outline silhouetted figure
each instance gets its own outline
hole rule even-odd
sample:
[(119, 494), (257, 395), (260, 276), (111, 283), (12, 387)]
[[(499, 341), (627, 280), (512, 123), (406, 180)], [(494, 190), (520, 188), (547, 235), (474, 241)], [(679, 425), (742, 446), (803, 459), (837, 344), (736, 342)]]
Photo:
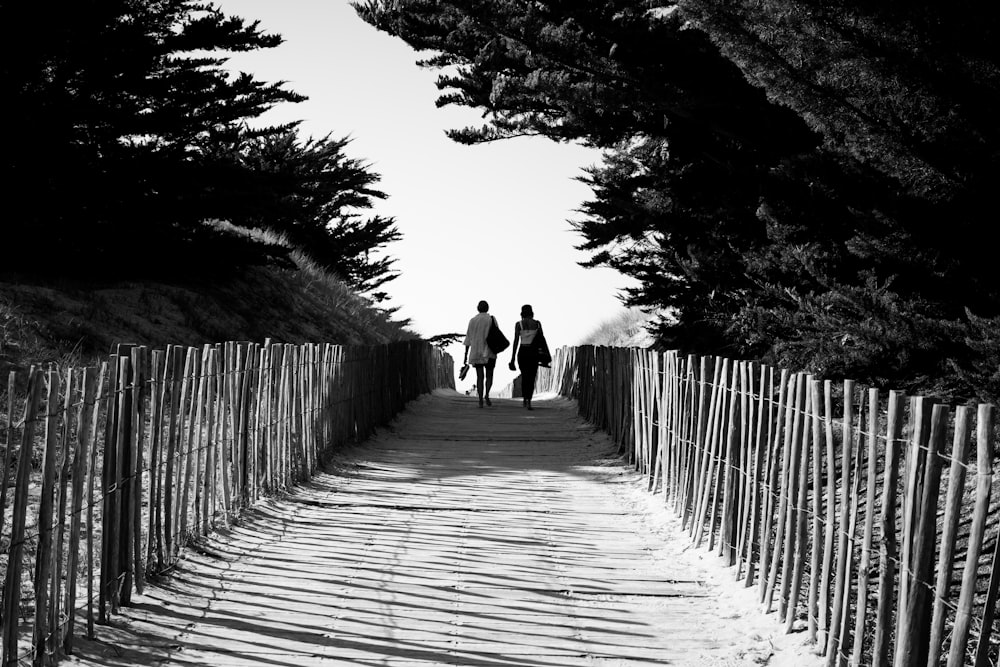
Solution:
[(486, 405), (492, 405), (489, 394), (492, 387), (497, 355), (491, 351), (487, 343), (487, 338), (493, 318), (488, 311), (490, 305), (483, 299), (477, 306), (478, 314), (469, 321), (465, 342), (464, 363), (470, 363), (475, 368), (477, 381), (476, 385), (480, 408), (484, 406), (484, 400)]
[(536, 343), (541, 333), (541, 323), (535, 319), (531, 305), (525, 304), (521, 310), (521, 318), (515, 325), (512, 349), (512, 356), (509, 366), (510, 370), (515, 370), (515, 357), (521, 374), (521, 386), (523, 398), (523, 405), (529, 410), (533, 409), (531, 404), (539, 361)]

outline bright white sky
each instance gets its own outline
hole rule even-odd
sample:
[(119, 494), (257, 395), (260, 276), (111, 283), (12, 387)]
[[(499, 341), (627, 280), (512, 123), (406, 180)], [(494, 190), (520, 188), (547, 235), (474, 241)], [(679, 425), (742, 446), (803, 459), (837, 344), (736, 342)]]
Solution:
[[(287, 81), (289, 88), (310, 98), (305, 103), (281, 105), (263, 118), (271, 123), (302, 119), (301, 132), (306, 136), (353, 137), (347, 154), (365, 161), (382, 177), (378, 187), (390, 197), (377, 205), (375, 213), (395, 217), (403, 238), (387, 250), (401, 276), (386, 285), (393, 306), (401, 307), (397, 316), (412, 319), (411, 329), (424, 336), (464, 331), (480, 299), (486, 299), (509, 339), (523, 303), (531, 303), (552, 348), (575, 344), (597, 326), (624, 310), (616, 295), (630, 282), (613, 270), (579, 268), (588, 255), (573, 249), (581, 240), (567, 221), (590, 195), (589, 187), (572, 179), (600, 158), (596, 151), (539, 138), (524, 138), (475, 146), (458, 145), (445, 136), (444, 130), (483, 123), (474, 109), (436, 108), (436, 73), (416, 67), (417, 53), (402, 41), (377, 31), (359, 18), (346, 0), (215, 0), (224, 13), (260, 21), (262, 29), (282, 35), (286, 42), (276, 49), (233, 55), (228, 65), (268, 82)], [(509, 349), (498, 362), (495, 384), (500, 389), (517, 375), (507, 369)], [(458, 345), (448, 348), (459, 367), (464, 349)]]

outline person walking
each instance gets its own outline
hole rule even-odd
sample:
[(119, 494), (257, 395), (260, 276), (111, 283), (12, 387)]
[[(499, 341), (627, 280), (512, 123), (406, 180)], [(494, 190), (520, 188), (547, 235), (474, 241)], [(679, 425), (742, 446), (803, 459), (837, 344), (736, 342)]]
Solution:
[(493, 319), (489, 312), (489, 305), (485, 300), (481, 300), (477, 306), (478, 313), (469, 321), (466, 337), (464, 342), (465, 350), (463, 363), (472, 364), (476, 371), (476, 388), (480, 409), (485, 405), (493, 406), (489, 395), (492, 387), (497, 356), (488, 346), (487, 339)]
[(531, 403), (533, 395), (536, 376), (539, 363), (537, 340), (541, 333), (541, 323), (534, 319), (532, 305), (526, 304), (521, 309), (521, 318), (515, 325), (512, 349), (512, 356), (509, 366), (510, 370), (518, 370), (515, 366), (515, 358), (520, 369), (523, 400), (523, 406), (529, 410), (533, 410)]

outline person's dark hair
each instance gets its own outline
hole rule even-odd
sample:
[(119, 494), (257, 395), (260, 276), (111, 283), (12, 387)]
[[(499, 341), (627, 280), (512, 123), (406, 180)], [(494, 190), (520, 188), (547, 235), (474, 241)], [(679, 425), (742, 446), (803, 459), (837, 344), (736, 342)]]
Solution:
[(483, 313), (488, 312), (489, 308), (487, 301), (481, 300), (477, 306), (478, 312)]
[(523, 318), (527, 317), (528, 318), (533, 317), (533, 310), (530, 304), (524, 304), (521, 309), (521, 317)]

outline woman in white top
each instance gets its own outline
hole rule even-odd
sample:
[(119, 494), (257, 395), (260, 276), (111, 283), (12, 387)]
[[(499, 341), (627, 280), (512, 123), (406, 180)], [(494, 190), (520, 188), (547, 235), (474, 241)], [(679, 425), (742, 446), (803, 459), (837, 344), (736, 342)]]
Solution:
[(487, 338), (493, 318), (488, 311), (490, 305), (483, 299), (477, 306), (478, 314), (469, 321), (466, 337), (464, 343), (465, 348), (464, 363), (471, 363), (476, 371), (477, 383), (476, 385), (480, 408), (485, 404), (492, 405), (489, 395), (493, 382), (497, 355), (490, 349), (487, 343)]
[(533, 318), (533, 310), (530, 304), (525, 304), (521, 310), (521, 319), (515, 325), (512, 349), (512, 356), (509, 366), (510, 370), (515, 370), (515, 357), (521, 372), (521, 383), (523, 399), (523, 405), (529, 410), (533, 409), (531, 404), (539, 362), (536, 344), (536, 338), (541, 331), (541, 323)]

